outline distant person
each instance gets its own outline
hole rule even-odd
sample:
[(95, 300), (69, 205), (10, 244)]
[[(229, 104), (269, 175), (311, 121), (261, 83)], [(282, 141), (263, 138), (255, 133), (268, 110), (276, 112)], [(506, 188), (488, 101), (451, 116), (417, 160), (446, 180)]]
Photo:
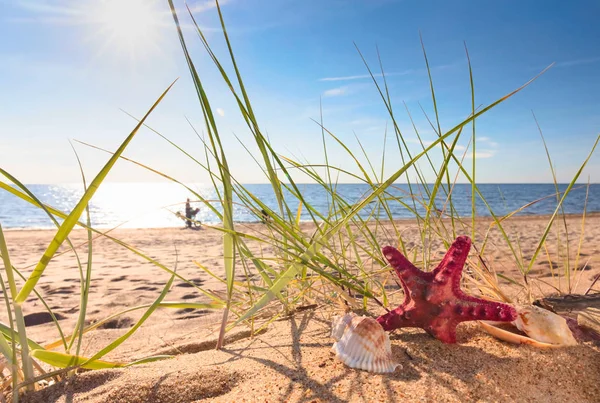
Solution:
[(261, 209), (261, 220), (263, 223), (267, 223), (269, 221), (270, 217), (267, 212), (263, 209)]
[(190, 200), (189, 197), (186, 201), (185, 210), (185, 215), (186, 227), (192, 229), (201, 229), (201, 223), (195, 218), (197, 214), (200, 210), (200, 208), (192, 208), (190, 204)]
[(190, 204), (190, 200), (191, 199), (187, 198), (185, 206), (186, 226), (191, 229), (192, 227), (192, 218), (194, 215), (194, 209), (191, 208)]

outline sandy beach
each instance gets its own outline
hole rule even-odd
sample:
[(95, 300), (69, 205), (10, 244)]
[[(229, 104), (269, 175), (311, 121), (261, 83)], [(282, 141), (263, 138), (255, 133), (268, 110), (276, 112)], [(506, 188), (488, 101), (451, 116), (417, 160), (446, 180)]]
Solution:
[[(171, 354), (174, 358), (127, 368), (85, 372), (29, 396), (27, 401), (44, 402), (187, 402), (208, 399), (219, 401), (485, 401), (565, 401), (594, 402), (600, 395), (600, 348), (591, 341), (575, 347), (545, 351), (498, 341), (483, 331), (473, 322), (459, 325), (457, 345), (444, 345), (419, 329), (404, 329), (391, 334), (393, 355), (404, 367), (389, 375), (377, 375), (345, 367), (331, 355), (330, 323), (336, 307), (319, 307), (275, 322), (253, 338), (243, 325), (231, 331), (224, 350), (214, 350), (222, 310), (160, 309), (128, 340), (104, 359), (116, 361), (130, 361), (157, 354)], [(110, 240), (100, 237), (94, 241), (92, 284), (87, 318), (91, 324), (124, 309), (153, 302), (170, 277), (168, 273)], [(222, 233), (209, 228), (197, 231), (173, 228), (169, 229), (117, 229), (111, 235), (142, 251), (206, 290), (223, 291), (223, 283), (200, 270), (194, 261), (205, 265), (218, 275), (223, 275)], [(73, 253), (64, 247), (52, 261), (36, 287), (56, 314), (65, 333), (72, 331), (79, 312), (79, 271)], [(24, 273), (29, 273), (54, 235), (54, 231), (44, 230), (5, 231), (13, 264)], [(586, 217), (578, 265), (582, 268), (573, 292), (584, 293), (600, 272), (600, 214)], [(85, 335), (81, 354), (90, 356), (129, 329), (142, 314), (142, 310), (124, 315)], [(504, 225), (511, 237), (518, 237), (525, 262), (531, 256), (548, 217), (529, 217), (510, 218)], [(28, 337), (43, 345), (57, 340), (59, 335), (40, 302), (32, 296), (22, 307), (28, 318)], [(516, 265), (498, 231), (493, 230), (485, 255), (488, 263), (497, 272), (518, 277)], [(556, 282), (551, 270), (560, 270), (560, 262), (543, 255), (533, 267), (529, 277), (537, 297), (551, 295)], [(176, 280), (164, 301), (207, 302), (207, 297), (189, 284)], [(398, 221), (405, 243), (413, 246), (419, 244), (418, 227), (414, 221)], [(579, 246), (581, 217), (574, 216), (567, 218), (573, 259)], [(525, 296), (521, 290), (502, 280), (500, 285), (512, 299), (522, 300)], [(260, 224), (244, 224), (242, 231), (260, 236), (265, 227)], [(87, 232), (77, 229), (70, 237), (74, 245), (86, 242)], [(548, 237), (548, 257), (556, 256), (556, 232)], [(490, 226), (490, 218), (478, 220), (478, 232), (483, 233)], [(445, 251), (442, 244), (433, 243), (432, 248), (440, 260)], [(382, 232), (380, 243), (397, 244)], [(80, 258), (85, 264), (87, 247), (80, 246)], [(303, 223), (303, 231), (310, 234), (314, 227)], [(392, 305), (402, 300), (402, 294), (397, 292)]]
[(0, 403), (383, 402), (470, 402), (600, 403), (600, 106), (599, 2), (475, 2), (375, 0), (349, 1), (147, 0), (0, 0), (0, 283)]

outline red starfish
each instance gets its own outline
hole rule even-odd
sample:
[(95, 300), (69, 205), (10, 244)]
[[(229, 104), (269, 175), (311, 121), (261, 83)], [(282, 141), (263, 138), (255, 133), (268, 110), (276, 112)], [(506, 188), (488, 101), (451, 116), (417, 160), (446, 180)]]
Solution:
[(456, 343), (456, 327), (460, 322), (476, 320), (507, 321), (514, 321), (517, 316), (515, 309), (508, 305), (485, 300), (467, 295), (460, 289), (460, 281), (463, 267), (466, 261), (471, 245), (470, 239), (464, 235), (456, 239), (436, 269), (431, 272), (424, 272), (418, 269), (410, 262), (396, 249), (390, 246), (383, 247), (383, 254), (395, 270), (405, 291), (405, 300), (399, 307), (376, 319), (387, 331), (403, 327), (420, 327), (436, 338), (445, 343)]

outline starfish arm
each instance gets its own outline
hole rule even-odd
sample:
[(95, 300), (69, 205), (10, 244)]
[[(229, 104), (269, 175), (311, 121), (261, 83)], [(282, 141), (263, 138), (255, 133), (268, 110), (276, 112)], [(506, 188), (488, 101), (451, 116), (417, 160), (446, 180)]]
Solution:
[(395, 248), (391, 246), (385, 246), (382, 250), (384, 256), (388, 261), (395, 271), (399, 278), (406, 281), (407, 279), (420, 277), (424, 273), (416, 267), (400, 252)]
[(393, 310), (385, 314), (380, 316), (376, 319), (382, 326), (385, 331), (391, 331), (399, 328), (406, 327), (413, 327), (414, 325), (407, 317), (404, 304), (399, 306)]
[(435, 280), (439, 283), (450, 283), (453, 290), (460, 290), (460, 281), (463, 268), (467, 258), (471, 246), (471, 242), (469, 238), (465, 236), (456, 238), (440, 263), (432, 272)]
[(399, 280), (401, 285), (403, 289), (405, 298), (402, 304), (402, 306), (406, 306), (411, 302), (412, 298), (411, 299), (410, 289), (403, 278), (400, 278)]
[(490, 301), (470, 296), (467, 295), (461, 292), (460, 298), (454, 305), (453, 310), (460, 322), (467, 321), (477, 320), (496, 321), (507, 322), (516, 320), (517, 314), (515, 308), (507, 304)]

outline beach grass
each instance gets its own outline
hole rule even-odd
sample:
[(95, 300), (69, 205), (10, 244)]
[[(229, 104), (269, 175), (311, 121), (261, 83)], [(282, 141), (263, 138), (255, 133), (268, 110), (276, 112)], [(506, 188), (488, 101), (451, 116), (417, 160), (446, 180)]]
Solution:
[[(476, 107), (475, 86), (469, 53), (465, 45), (465, 60), (471, 97), (471, 108), (462, 120), (449, 129), (442, 128), (435, 92), (434, 80), (423, 43), (424, 62), (427, 69), (433, 107), (433, 119), (423, 110), (438, 138), (426, 146), (413, 122), (414, 133), (422, 144), (419, 153), (411, 152), (398, 123), (400, 118), (392, 99), (382, 63), (378, 57), (379, 73), (375, 73), (358, 48), (358, 57), (362, 59), (391, 122), (391, 134), (386, 133), (383, 139), (385, 146), (380, 161), (370, 160), (358, 138), (356, 145), (347, 144), (327, 128), (322, 118), (314, 126), (321, 133), (324, 161), (304, 162), (280, 153), (268, 139), (255, 113), (227, 32), (225, 20), (217, 1), (216, 7), (228, 57), (219, 60), (191, 11), (188, 16), (205, 51), (227, 86), (250, 133), (251, 141), (239, 140), (243, 148), (257, 147), (259, 155), (250, 154), (270, 184), (278, 206), (274, 211), (234, 177), (228, 161), (229, 145), (224, 144), (202, 76), (196, 68), (182, 31), (177, 10), (169, 0), (177, 35), (194, 84), (204, 122), (203, 155), (197, 157), (151, 128), (158, 135), (207, 172), (218, 200), (209, 200), (179, 180), (121, 155), (128, 144), (171, 88), (171, 84), (140, 120), (88, 186), (83, 176), (84, 194), (71, 212), (63, 212), (43, 203), (22, 183), (8, 172), (0, 170), (6, 180), (0, 181), (0, 188), (43, 210), (57, 226), (56, 235), (28, 276), (12, 265), (3, 233), (0, 226), (0, 251), (3, 261), (2, 284), (8, 322), (0, 327), (0, 349), (8, 368), (4, 381), (4, 392), (38, 388), (41, 380), (75, 373), (79, 368), (92, 369), (113, 368), (169, 358), (158, 354), (133, 362), (104, 361), (103, 357), (126, 341), (158, 309), (210, 309), (222, 312), (217, 348), (223, 347), (225, 333), (237, 326), (247, 326), (255, 333), (273, 321), (309, 305), (362, 310), (374, 315), (374, 309), (388, 309), (393, 298), (386, 285), (394, 281), (381, 253), (381, 247), (390, 242), (419, 266), (427, 268), (437, 259), (432, 244), (442, 242), (447, 248), (457, 235), (471, 235), (474, 247), (465, 275), (465, 282), (471, 291), (499, 301), (513, 302), (501, 285), (499, 278), (520, 289), (530, 303), (535, 296), (530, 273), (539, 257), (561, 262), (560, 270), (552, 271), (551, 285), (559, 293), (568, 294), (576, 290), (586, 213), (581, 218), (581, 233), (573, 256), (563, 203), (575, 186), (599, 141), (598, 137), (565, 190), (559, 190), (550, 154), (543, 138), (540, 151), (546, 153), (555, 184), (556, 206), (537, 242), (532, 256), (524, 258), (517, 235), (509, 232), (503, 224), (515, 214), (526, 211), (537, 200), (505, 216), (496, 214), (479, 189), (476, 178), (477, 119), (524, 89), (547, 70), (488, 105)], [(216, 215), (223, 224), (205, 228), (222, 233), (223, 273), (197, 262), (199, 270), (221, 282), (225, 293), (218, 293), (202, 288), (137, 248), (93, 227), (89, 215), (88, 204), (112, 168), (120, 159), (137, 165), (182, 186)], [(153, 303), (130, 307), (91, 325), (86, 325), (87, 299), (93, 271), (93, 240), (104, 236), (171, 275)], [(63, 243), (76, 250), (68, 238), (75, 225), (87, 229), (87, 254), (85, 268), (75, 252), (80, 275), (80, 297), (79, 316), (75, 328), (67, 331), (54, 319), (59, 339), (43, 346), (28, 338), (21, 306), (33, 293), (54, 318), (53, 312), (36, 289), (37, 282)], [(108, 321), (133, 310), (143, 310), (143, 316), (126, 332), (90, 356), (80, 356), (83, 337)], [(520, 273), (518, 279), (499, 272), (485, 260), (491, 230), (499, 230)], [(406, 244), (391, 212), (394, 204), (399, 204), (411, 213), (419, 231), (420, 244), (411, 246)], [(206, 297), (206, 303), (189, 303), (165, 300), (175, 279), (187, 282)], [(319, 186), (327, 197), (329, 210), (325, 213), (309, 203), (303, 195), (301, 184), (292, 178), (298, 174)], [(471, 188), (471, 213), (469, 217), (459, 216), (453, 202), (453, 189), (459, 179), (468, 182)], [(348, 201), (338, 190), (338, 179), (341, 173), (370, 188), (358, 202)], [(265, 224), (256, 234), (234, 222), (234, 204), (249, 211)], [(476, 200), (483, 202), (492, 224), (483, 233), (476, 228)], [(350, 169), (329, 164), (331, 153), (346, 153), (354, 165)], [(391, 173), (384, 170), (385, 158), (400, 156), (401, 164)], [(307, 234), (299, 222), (302, 211), (310, 217), (315, 230)], [(469, 145), (461, 155), (456, 148), (464, 133), (470, 132)], [(408, 183), (409, 192), (398, 196), (394, 185), (399, 182)], [(420, 163), (436, 174), (433, 183), (429, 183)], [(546, 239), (555, 228), (557, 248), (551, 248)], [(271, 248), (273, 253), (256, 253), (249, 243), (257, 243), (261, 249)], [(442, 163), (430, 156), (441, 151)], [(550, 258), (551, 249), (555, 249), (559, 259)], [(53, 369), (46, 373), (40, 362)], [(12, 393), (13, 401), (17, 401), (20, 393)], [(411, 111), (403, 104), (411, 122)], [(471, 165), (464, 163), (468, 152)], [(562, 228), (553, 225), (561, 219)]]

